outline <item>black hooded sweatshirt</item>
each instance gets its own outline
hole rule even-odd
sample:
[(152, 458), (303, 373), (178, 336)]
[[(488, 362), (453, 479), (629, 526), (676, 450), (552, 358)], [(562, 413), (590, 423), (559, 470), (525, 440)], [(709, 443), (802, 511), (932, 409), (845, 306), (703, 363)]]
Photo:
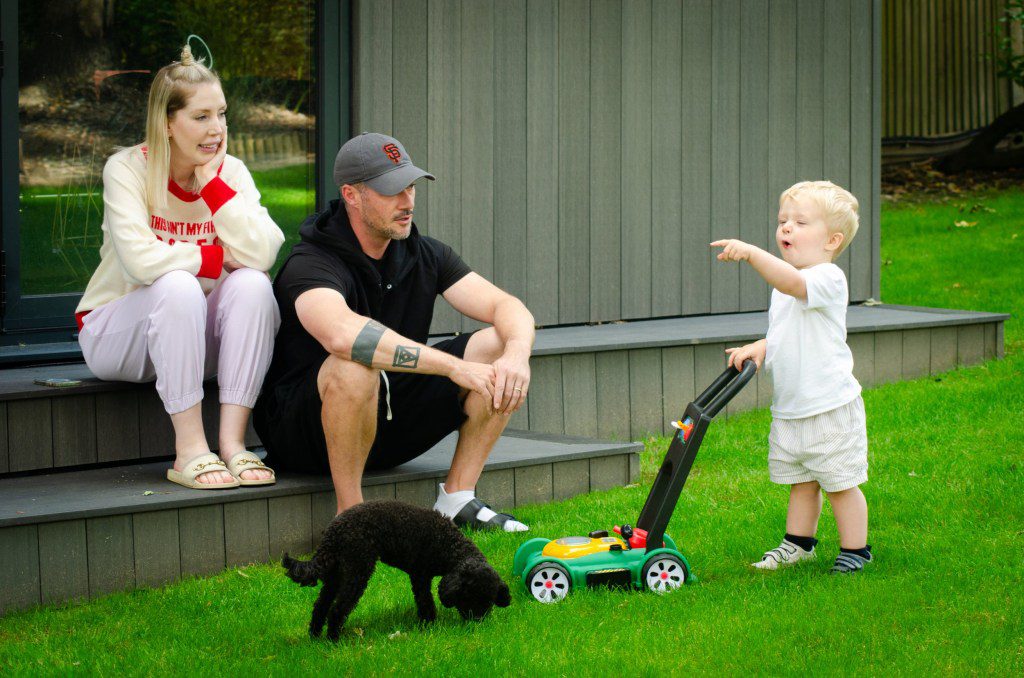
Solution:
[(338, 291), (353, 312), (375, 319), (404, 337), (423, 343), (427, 340), (436, 297), (472, 271), (451, 247), (432, 238), (420, 235), (414, 224), (407, 240), (391, 240), (381, 261), (374, 261), (364, 253), (353, 231), (341, 200), (332, 200), (327, 210), (310, 216), (300, 227), (300, 241), (293, 249), (276, 277), (273, 288), (281, 315), (281, 325), (277, 335), (272, 362), (264, 382), (263, 397), (274, 399), (282, 388), (281, 396), (325, 361), (329, 353), (302, 327), (295, 310), (295, 299), (310, 289), (326, 288)]

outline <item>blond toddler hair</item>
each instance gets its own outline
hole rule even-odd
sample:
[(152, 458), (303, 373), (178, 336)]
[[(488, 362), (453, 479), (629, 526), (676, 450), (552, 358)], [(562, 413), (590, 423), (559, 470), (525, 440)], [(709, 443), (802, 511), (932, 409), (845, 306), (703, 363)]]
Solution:
[(833, 261), (846, 249), (856, 235), (859, 225), (859, 202), (850, 192), (829, 181), (804, 181), (793, 185), (782, 193), (779, 200), (780, 208), (787, 199), (805, 196), (811, 199), (821, 208), (826, 226), (830, 235), (838, 232), (843, 234), (843, 241), (833, 255)]

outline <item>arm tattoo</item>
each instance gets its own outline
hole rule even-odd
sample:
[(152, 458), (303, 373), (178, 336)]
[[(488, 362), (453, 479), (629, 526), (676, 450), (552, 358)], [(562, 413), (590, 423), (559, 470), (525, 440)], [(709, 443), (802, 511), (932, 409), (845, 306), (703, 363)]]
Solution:
[(398, 367), (410, 369), (416, 369), (420, 353), (420, 348), (416, 346), (397, 346), (394, 356), (393, 367)]
[(376, 349), (383, 335), (387, 328), (379, 322), (371, 319), (366, 323), (357, 336), (353, 344), (351, 352), (351, 359), (355, 362), (371, 367)]

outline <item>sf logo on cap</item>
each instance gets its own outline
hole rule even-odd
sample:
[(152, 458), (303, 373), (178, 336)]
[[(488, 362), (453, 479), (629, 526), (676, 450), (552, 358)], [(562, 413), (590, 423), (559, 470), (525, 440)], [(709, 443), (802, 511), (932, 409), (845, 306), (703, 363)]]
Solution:
[(395, 144), (390, 143), (382, 147), (382, 149), (390, 160), (396, 164), (399, 164), (402, 156), (401, 152)]

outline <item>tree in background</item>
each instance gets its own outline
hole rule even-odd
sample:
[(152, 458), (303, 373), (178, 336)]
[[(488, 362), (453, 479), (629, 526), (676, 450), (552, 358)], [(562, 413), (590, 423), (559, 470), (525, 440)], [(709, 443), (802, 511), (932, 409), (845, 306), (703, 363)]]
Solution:
[[(1024, 146), (1018, 142), (1024, 133), (1024, 102), (1002, 114), (978, 134), (967, 146), (943, 159), (938, 166), (945, 172), (958, 172), (970, 169), (984, 169), (995, 170), (1016, 167), (1024, 167)], [(1021, 43), (1021, 33), (1024, 28), (1024, 0), (1007, 0), (1003, 15), (999, 19), (1001, 26), (997, 36), (997, 50), (994, 56), (997, 66), (997, 74), (1009, 80), (1019, 87), (1024, 87), (1024, 55)]]
[[(113, 31), (126, 68), (148, 68), (154, 70), (174, 59), (188, 34), (197, 34), (209, 45), (215, 68), (222, 78), (228, 99), (234, 103), (265, 101), (296, 110), (305, 103), (300, 92), (308, 92), (308, 86), (296, 84), (310, 79), (312, 58), (310, 37), (313, 29), (313, 3), (309, 0), (216, 0), (177, 0), (173, 2), (155, 3), (150, 0), (116, 0)], [(196, 57), (205, 57), (201, 45), (193, 44)]]

